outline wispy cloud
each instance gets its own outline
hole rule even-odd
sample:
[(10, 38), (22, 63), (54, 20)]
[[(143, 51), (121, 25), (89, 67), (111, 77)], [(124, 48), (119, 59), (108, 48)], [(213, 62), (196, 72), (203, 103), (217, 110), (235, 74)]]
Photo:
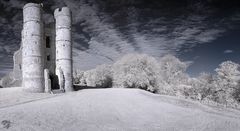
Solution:
[[(49, 10), (45, 11), (44, 18), (48, 24), (53, 21), (52, 13), (55, 8), (67, 5), (72, 10), (73, 18), (73, 39), (74, 67), (84, 69), (92, 68), (100, 64), (113, 62), (125, 54), (137, 52), (150, 54), (155, 57), (159, 57), (165, 54), (180, 54), (190, 50), (197, 45), (205, 43), (209, 43), (221, 36), (228, 28), (223, 28), (222, 23), (231, 25), (231, 21), (239, 21), (239, 14), (235, 14), (232, 16), (222, 18), (218, 17), (214, 17), (215, 10), (198, 4), (192, 5), (198, 8), (192, 7), (193, 11), (188, 11), (186, 8), (178, 7), (170, 12), (167, 7), (150, 9), (151, 8), (136, 8), (133, 6), (128, 6), (115, 10), (111, 7), (111, 12), (106, 11), (104, 2), (98, 2), (95, 0), (82, 0), (78, 1), (74, 0), (53, 0)], [(0, 34), (0, 53), (12, 55), (14, 51), (18, 49), (20, 45), (20, 35), (22, 27), (22, 7), (27, 1), (10, 0), (9, 2), (3, 2), (5, 15), (0, 17), (0, 27), (3, 31)], [(180, 10), (183, 12), (178, 12)]]
[(226, 50), (222, 53), (227, 54), (234, 53), (234, 51), (232, 50)]

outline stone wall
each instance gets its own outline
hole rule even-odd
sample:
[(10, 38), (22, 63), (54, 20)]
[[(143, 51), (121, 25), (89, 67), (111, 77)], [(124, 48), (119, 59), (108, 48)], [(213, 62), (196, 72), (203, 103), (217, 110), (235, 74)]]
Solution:
[[(56, 65), (56, 69), (61, 69), (63, 73), (64, 81), (65, 79), (64, 86), (65, 91), (71, 91), (73, 90), (72, 77), (72, 48), (71, 29), (71, 13), (69, 8), (65, 7), (61, 8), (57, 8), (54, 12), (54, 15), (56, 23)], [(56, 71), (56, 76), (57, 74), (60, 79), (59, 73), (58, 75)]]
[(63, 91), (73, 91), (72, 72), (72, 49), (71, 26), (71, 13), (69, 8), (65, 7), (59, 8), (54, 11), (55, 22), (48, 25), (44, 25), (42, 18), (42, 4), (28, 3), (23, 8), (23, 29), (21, 33), (22, 37), (21, 46), (19, 50), (14, 53), (14, 66), (13, 71), (1, 79), (0, 84), (4, 87), (21, 86), (25, 89), (30, 92), (49, 92), (53, 89), (55, 90), (57, 89)]
[(26, 88), (28, 92), (43, 92), (44, 90), (44, 76), (43, 71), (44, 67), (43, 46), (42, 42), (43, 40), (43, 31), (42, 12), (42, 8), (40, 4), (28, 3), (23, 8), (23, 26), (22, 53), (22, 78), (23, 76), (22, 86)]
[(44, 32), (44, 41), (43, 43), (44, 47), (44, 51), (45, 57), (44, 55), (45, 60), (44, 58), (45, 67), (43, 68), (48, 69), (50, 70), (48, 71), (52, 74), (56, 73), (55, 72), (56, 62), (56, 53), (55, 36), (56, 36), (55, 33), (55, 25), (54, 23), (50, 23), (52, 24), (45, 25)]

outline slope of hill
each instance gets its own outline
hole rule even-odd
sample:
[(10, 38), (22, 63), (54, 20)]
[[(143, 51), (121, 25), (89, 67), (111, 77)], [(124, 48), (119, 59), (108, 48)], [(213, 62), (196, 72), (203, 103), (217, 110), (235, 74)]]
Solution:
[[(0, 102), (0, 130), (21, 130), (25, 131), (29, 130), (33, 131), (50, 130), (64, 131), (69, 130), (73, 131), (86, 130), (98, 130), (102, 131), (113, 130), (139, 130), (145, 131), (148, 130), (166, 130), (170, 131), (173, 130), (184, 131), (191, 130), (204, 131), (211, 130), (225, 131), (227, 130), (236, 131), (240, 129), (240, 112), (238, 111), (226, 109), (215, 109), (202, 105), (198, 103), (172, 97), (157, 95), (136, 89), (88, 89), (70, 93), (57, 95), (49, 95), (37, 94), (33, 95), (27, 94), (21, 96), (19, 91), (13, 94), (10, 90), (1, 89)], [(11, 105), (3, 106), (5, 102), (8, 102), (10, 98), (15, 99), (15, 101), (11, 99)], [(5, 100), (7, 94), (12, 96)]]

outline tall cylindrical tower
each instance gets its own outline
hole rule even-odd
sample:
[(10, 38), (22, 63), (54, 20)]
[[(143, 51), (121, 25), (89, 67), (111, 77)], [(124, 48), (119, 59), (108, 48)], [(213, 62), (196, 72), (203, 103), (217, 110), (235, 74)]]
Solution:
[(23, 23), (22, 54), (22, 78), (23, 76), (22, 86), (26, 88), (28, 90), (26, 91), (35, 92), (43, 92), (44, 90), (44, 76), (43, 69), (44, 65), (43, 60), (43, 44), (42, 46), (43, 34), (42, 12), (41, 5), (39, 4), (31, 3), (27, 3), (23, 8)]
[[(56, 24), (55, 30), (56, 28), (56, 75), (58, 75), (59, 80), (59, 84), (63, 82), (64, 82), (63, 87), (59, 87), (65, 89), (65, 91), (71, 91), (73, 90), (72, 75), (72, 48), (71, 29), (71, 13), (69, 8), (67, 7), (61, 7), (63, 8), (58, 8), (54, 11), (54, 15)], [(62, 71), (62, 74), (58, 73)], [(62, 76), (63, 74), (63, 78), (61, 79), (60, 79)]]

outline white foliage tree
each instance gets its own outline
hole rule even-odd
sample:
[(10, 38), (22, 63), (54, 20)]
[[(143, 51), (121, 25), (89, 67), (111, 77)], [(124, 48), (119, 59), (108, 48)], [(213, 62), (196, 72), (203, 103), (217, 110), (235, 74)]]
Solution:
[(152, 57), (145, 54), (130, 54), (126, 55), (115, 63), (113, 66), (114, 87), (131, 88), (138, 88), (147, 90), (152, 91), (152, 92), (156, 90), (158, 80), (159, 72), (159, 67), (158, 63), (155, 58)]
[(201, 73), (199, 77), (195, 78), (191, 78), (191, 82), (190, 83), (192, 87), (192, 96), (191, 96), (193, 99), (202, 100), (209, 96), (212, 92), (214, 89), (214, 76), (212, 74), (208, 73), (204, 73), (206, 72), (202, 73)]
[(188, 83), (189, 77), (185, 72), (188, 66), (188, 64), (179, 60), (179, 59), (172, 55), (166, 55), (160, 59), (160, 74), (162, 79), (165, 84), (163, 87), (159, 87), (161, 88), (159, 93), (169, 94), (171, 95), (175, 95), (178, 93), (182, 94), (180, 93), (184, 92), (185, 88), (190, 88), (190, 86), (188, 86)]
[(179, 59), (172, 55), (166, 55), (160, 59), (160, 67), (161, 75), (164, 76), (164, 79), (167, 83), (172, 84), (180, 84), (187, 83), (187, 77), (188, 77), (186, 73), (185, 72), (188, 66), (188, 64), (179, 60)]
[(218, 76), (220, 79), (224, 79), (225, 80), (224, 83), (221, 84), (223, 84), (231, 86), (235, 86), (237, 85), (239, 80), (240, 80), (240, 69), (239, 71), (240, 65), (231, 61), (227, 61), (222, 63), (218, 66), (220, 67), (215, 70), (216, 71)]
[(222, 63), (221, 63), (217, 69), (215, 70), (217, 74), (215, 84), (216, 90), (214, 96), (213, 96), (215, 100), (216, 101), (220, 103), (229, 104), (234, 103), (236, 100), (239, 101), (239, 93), (238, 95), (240, 88), (239, 89), (240, 73), (240, 69), (239, 71), (240, 65), (231, 61), (226, 61)]
[(89, 70), (85, 72), (84, 71), (84, 75), (81, 81), (87, 84), (85, 85), (91, 87), (107, 88), (112, 86), (112, 73), (111, 66), (109, 65), (99, 65), (101, 66), (97, 66), (95, 69)]

